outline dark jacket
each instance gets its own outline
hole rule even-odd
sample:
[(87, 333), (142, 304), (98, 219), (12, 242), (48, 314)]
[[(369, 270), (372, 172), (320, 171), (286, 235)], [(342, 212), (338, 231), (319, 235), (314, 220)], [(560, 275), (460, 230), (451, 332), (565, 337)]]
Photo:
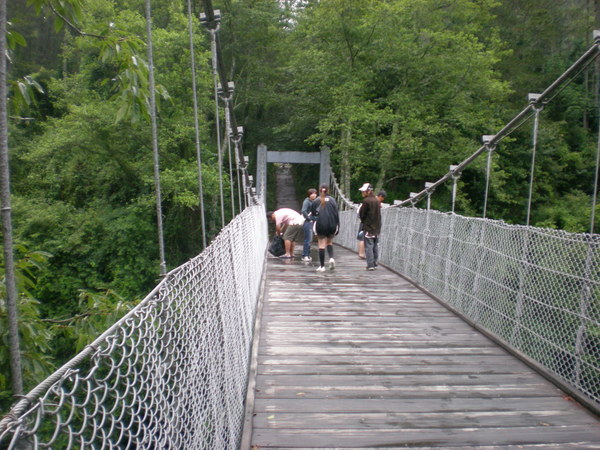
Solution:
[(326, 196), (324, 206), (321, 208), (321, 200), (319, 196), (312, 202), (311, 211), (312, 216), (316, 216), (316, 220), (314, 226), (314, 231), (317, 236), (330, 236), (337, 235), (339, 228), (339, 215), (337, 202), (331, 196)]
[(379, 201), (371, 191), (369, 196), (365, 197), (359, 211), (359, 216), (365, 232), (371, 235), (378, 236), (381, 230), (381, 206)]
[(314, 201), (308, 197), (304, 199), (302, 207), (301, 212), (305, 220), (314, 221), (316, 218), (311, 215), (312, 202)]

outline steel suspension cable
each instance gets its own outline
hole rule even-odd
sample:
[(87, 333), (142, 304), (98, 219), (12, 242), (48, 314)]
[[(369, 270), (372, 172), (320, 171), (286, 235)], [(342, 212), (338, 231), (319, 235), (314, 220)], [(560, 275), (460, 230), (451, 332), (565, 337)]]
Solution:
[[(484, 199), (483, 212), (483, 218), (486, 218), (489, 190), (491, 176), (492, 154), (493, 156), (494, 147), (486, 143), (487, 150), (488, 154), (487, 156), (486, 175), (486, 179)], [(429, 191), (428, 189), (427, 193), (428, 195)]]
[(154, 172), (157, 220), (160, 264), (160, 272), (161, 276), (166, 275), (166, 269), (164, 239), (162, 215), (162, 206), (160, 176), (159, 156), (157, 130), (156, 107), (154, 69), (153, 57), (152, 34), (152, 21), (150, 0), (145, 0), (146, 17), (147, 49), (147, 54), (149, 70), (150, 110)]
[[(231, 139), (230, 114), (228, 106), (225, 108), (226, 130), (225, 134), (227, 142), (228, 156), (229, 170), (230, 184), (231, 204), (231, 208), (232, 218), (235, 217), (235, 206), (234, 193), (235, 185), (234, 181), (232, 160)], [(229, 102), (231, 99), (225, 99), (225, 102)]]
[(211, 45), (212, 63), (214, 87), (215, 113), (215, 121), (217, 140), (217, 151), (218, 157), (219, 179), (220, 204), (221, 218), (221, 227), (225, 227), (224, 204), (223, 182), (222, 165), (222, 152), (220, 130), (219, 105), (219, 88), (217, 79), (218, 77), (217, 54), (216, 45), (216, 35), (219, 28), (218, 24), (215, 28), (210, 29), (211, 39)]
[(457, 184), (460, 177), (460, 173), (454, 172), (451, 167), (451, 177), (453, 181), (451, 197), (451, 212), (453, 213), (455, 212), (455, 208), (457, 193)]
[[(490, 144), (495, 145), (518, 129), (533, 115), (535, 111), (534, 107), (540, 107), (552, 100), (564, 87), (565, 83), (569, 83), (583, 70), (591, 64), (594, 60), (598, 58), (600, 46), (600, 33), (595, 35), (595, 42), (580, 58), (567, 69), (547, 88), (539, 95), (536, 100), (528, 105), (512, 119), (499, 131), (492, 137)], [(449, 172), (435, 182), (429, 187), (417, 193), (412, 197), (396, 203), (394, 207), (402, 207), (410, 205), (426, 196), (429, 191), (435, 189), (442, 184), (452, 178), (453, 172), (460, 173), (484, 152), (486, 151), (486, 146), (484, 145), (456, 166), (455, 170)]]
[(237, 151), (234, 151), (236, 164), (237, 187), (239, 206), (239, 211), (243, 211), (242, 200), (242, 191), (241, 176), (241, 172), (239, 156)]
[(535, 107), (535, 111), (533, 131), (533, 138), (531, 164), (530, 172), (529, 191), (527, 208), (526, 225), (529, 226), (530, 222), (530, 218), (532, 199), (534, 179), (535, 165), (537, 147), (538, 143), (539, 125), (539, 118), (542, 108), (540, 107)]
[[(243, 131), (242, 127), (237, 126), (235, 115), (233, 111), (231, 101), (228, 106), (230, 113), (230, 117), (232, 136), (232, 141), (235, 147), (236, 157), (239, 160), (241, 173), (241, 188), (244, 193), (244, 207), (249, 204), (251, 199), (253, 204), (257, 201), (252, 191), (252, 182), (247, 170), (247, 158), (244, 156), (241, 145)], [(217, 56), (218, 74), (220, 78), (222, 88), (224, 96), (229, 96), (229, 90), (225, 67), (222, 59), (220, 56), (220, 46), (219, 35), (215, 34), (215, 45)], [(203, 0), (203, 4), (205, 13), (205, 24), (210, 31), (218, 26), (219, 16), (216, 15), (211, 0)]]
[[(598, 122), (598, 134), (595, 171), (593, 191), (592, 202), (592, 207), (590, 225), (590, 233), (593, 234), (595, 227), (595, 213), (597, 201), (598, 184), (599, 180), (600, 162), (600, 115), (599, 113)], [(599, 87), (600, 85), (600, 73), (597, 76), (598, 82)], [(599, 112), (600, 114), (600, 101), (597, 106)], [(600, 96), (597, 97), (600, 98)]]
[(188, 16), (188, 23), (189, 41), (191, 60), (192, 83), (193, 97), (194, 119), (196, 152), (197, 158), (199, 194), (199, 199), (201, 220), (202, 232), (202, 240), (203, 248), (206, 248), (207, 244), (204, 203), (202, 165), (199, 128), (198, 113), (197, 85), (196, 80), (196, 70), (195, 53), (193, 39), (192, 16), (191, 0), (187, 0)]

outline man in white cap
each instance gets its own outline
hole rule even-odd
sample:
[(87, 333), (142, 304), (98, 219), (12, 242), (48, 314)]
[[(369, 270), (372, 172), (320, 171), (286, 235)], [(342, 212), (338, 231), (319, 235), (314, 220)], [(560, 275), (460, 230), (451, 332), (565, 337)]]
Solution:
[(381, 228), (381, 206), (379, 201), (373, 193), (373, 186), (369, 183), (364, 183), (360, 190), (363, 197), (363, 201), (359, 211), (359, 217), (363, 226), (365, 247), (365, 253), (367, 264), (367, 270), (372, 271), (377, 266), (378, 254), (378, 239)]

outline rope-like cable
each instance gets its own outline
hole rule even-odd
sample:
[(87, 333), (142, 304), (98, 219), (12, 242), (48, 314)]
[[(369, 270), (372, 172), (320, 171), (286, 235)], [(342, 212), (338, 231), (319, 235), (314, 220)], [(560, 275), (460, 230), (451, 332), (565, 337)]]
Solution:
[[(255, 194), (250, 177), (247, 170), (247, 160), (243, 153), (241, 144), (243, 133), (243, 128), (237, 126), (235, 114), (234, 114), (232, 102), (227, 106), (230, 110), (230, 118), (232, 135), (231, 139), (235, 146), (236, 157), (239, 161), (240, 165), (241, 189), (244, 194), (244, 208), (250, 204), (258, 204), (258, 199)], [(229, 96), (229, 90), (225, 67), (222, 59), (219, 55), (221, 54), (218, 34), (215, 35), (218, 71), (223, 91), (223, 96)], [(211, 30), (217, 27), (220, 20), (213, 7), (211, 0), (202, 0), (206, 17), (204, 21), (208, 29)]]
[(206, 229), (204, 204), (203, 185), (202, 166), (200, 140), (198, 113), (197, 86), (196, 79), (196, 69), (195, 54), (193, 40), (192, 13), (191, 0), (187, 0), (188, 14), (188, 27), (190, 47), (192, 79), (193, 101), (194, 115), (195, 139), (197, 159), (198, 173), (199, 199), (201, 219), (203, 248), (207, 247)]
[(156, 107), (154, 69), (153, 56), (152, 33), (152, 21), (150, 0), (146, 0), (145, 5), (146, 18), (147, 46), (147, 52), (149, 71), (150, 109), (154, 173), (157, 220), (159, 248), (160, 266), (160, 273), (163, 277), (166, 273), (166, 269), (164, 239), (162, 215), (162, 206), (159, 159), (157, 130)]
[(492, 156), (494, 151), (494, 147), (486, 143), (488, 153), (487, 157), (486, 178), (485, 190), (484, 199), (483, 214), (483, 218), (486, 218), (489, 190), (491, 175)]
[(219, 28), (218, 26), (213, 29), (210, 29), (211, 39), (211, 45), (212, 63), (214, 87), (215, 113), (215, 121), (217, 140), (217, 151), (218, 157), (219, 179), (220, 204), (221, 218), (221, 227), (225, 227), (224, 202), (223, 177), (222, 170), (222, 152), (220, 130), (219, 108), (218, 103), (219, 103), (218, 75), (217, 53), (216, 44), (216, 34)]
[(338, 200), (338, 204), (341, 209), (355, 209), (357, 208), (349, 198), (345, 196), (341, 189), (333, 172), (330, 172), (330, 179), (331, 191), (332, 195), (339, 197)]
[[(596, 42), (585, 54), (568, 69), (551, 85), (541, 94), (544, 105), (550, 102), (575, 80), (575, 78), (592, 64), (593, 64), (598, 55), (597, 56), (598, 46), (597, 48), (598, 42)], [(538, 101), (537, 104), (541, 105), (542, 101)], [(592, 59), (588, 57), (593, 56)]]
[(541, 108), (536, 108), (535, 111), (533, 134), (532, 152), (530, 173), (529, 190), (527, 209), (526, 221), (526, 225), (529, 226), (530, 220), (531, 209), (533, 189), (534, 180), (535, 164), (537, 147), (538, 143), (539, 125), (539, 119)]
[(234, 151), (236, 164), (237, 186), (238, 197), (239, 205), (239, 210), (241, 211), (243, 210), (242, 201), (242, 192), (241, 173), (242, 171), (240, 165), (239, 156), (237, 151)]
[[(539, 95), (536, 101), (529, 104), (492, 137), (489, 145), (495, 145), (518, 129), (533, 116), (535, 109), (542, 107), (562, 91), (583, 70), (599, 57), (600, 40), (597, 40), (581, 57), (558, 77), (543, 93)], [(415, 196), (396, 203), (394, 207), (401, 207), (412, 205), (416, 202), (424, 198), (427, 193), (435, 189), (442, 184), (451, 179), (454, 172), (461, 172), (486, 150), (486, 146), (484, 145), (477, 150), (459, 164), (455, 170), (449, 172), (439, 179), (429, 187), (419, 192)]]
[(455, 206), (457, 194), (457, 185), (460, 174), (454, 174), (452, 175), (453, 183), (452, 189), (451, 206), (451, 210), (453, 214), (455, 211)]
[[(225, 107), (226, 130), (226, 134), (225, 132), (227, 142), (228, 158), (229, 170), (230, 184), (231, 204), (231, 208), (232, 218), (235, 217), (235, 209), (234, 190), (235, 188), (234, 183), (233, 168), (232, 161), (231, 140), (230, 136), (231, 134), (230, 117), (229, 108)], [(230, 100), (228, 97), (224, 102), (229, 102)]]
[[(598, 186), (600, 167), (600, 121), (599, 119), (598, 130), (598, 137), (597, 146), (596, 161), (594, 183), (593, 187), (592, 206), (591, 216), (590, 223), (590, 233), (593, 234), (595, 227), (595, 213), (597, 201), (597, 196)], [(600, 87), (600, 73), (597, 73), (598, 86)], [(600, 113), (600, 101), (597, 106)], [(598, 95), (597, 98), (600, 98)]]

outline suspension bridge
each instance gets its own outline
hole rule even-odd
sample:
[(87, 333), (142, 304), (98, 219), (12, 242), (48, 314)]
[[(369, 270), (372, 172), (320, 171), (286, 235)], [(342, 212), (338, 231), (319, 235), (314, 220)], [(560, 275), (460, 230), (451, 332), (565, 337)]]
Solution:
[(336, 273), (315, 274), (312, 264), (269, 259), (266, 270), (267, 280), (253, 357), (254, 363), (241, 448), (370, 448), (375, 447), (508, 448), (554, 447), (559, 448), (597, 448), (600, 430), (598, 420), (530, 367), (456, 315), (453, 311), (393, 271), (379, 266), (374, 275), (364, 270), (364, 263), (355, 253), (336, 246)]
[[(1, 448), (351, 448), (355, 447), (476, 448), (600, 448), (600, 272), (599, 235), (593, 233), (593, 215), (590, 233), (574, 233), (495, 221), (484, 217), (467, 217), (420, 206), (442, 183), (453, 182), (453, 205), (459, 174), (479, 156), (487, 155), (486, 203), (492, 158), (502, 140), (529, 120), (538, 128), (540, 111), (567, 82), (599, 58), (599, 40), (541, 94), (532, 94), (526, 107), (494, 135), (484, 136), (482, 146), (441, 178), (382, 212), (381, 267), (369, 274), (354, 252), (358, 220), (354, 207), (331, 173), (330, 186), (342, 210), (340, 232), (336, 239), (336, 270), (316, 274), (312, 265), (267, 257), (268, 231), (262, 195), (258, 195), (240, 146), (242, 130), (235, 123), (231, 101), (233, 93), (219, 64), (216, 28), (211, 28), (215, 75), (221, 76), (220, 94), (227, 107), (227, 135), (231, 137), (242, 191), (239, 213), (199, 255), (168, 273), (140, 304), (20, 400), (0, 422)], [(209, 26), (219, 16), (208, 7), (205, 20)]]

